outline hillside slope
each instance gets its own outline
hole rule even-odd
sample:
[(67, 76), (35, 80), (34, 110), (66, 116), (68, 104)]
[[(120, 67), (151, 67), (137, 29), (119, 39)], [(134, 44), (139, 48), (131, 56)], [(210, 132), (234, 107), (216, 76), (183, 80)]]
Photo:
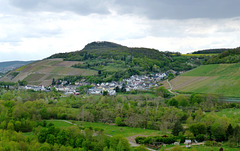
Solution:
[(1, 73), (5, 73), (9, 71), (22, 66), (33, 62), (35, 61), (7, 61), (5, 62), (0, 62), (0, 71)]
[(199, 58), (195, 57), (186, 56), (182, 56), (179, 54), (173, 54), (169, 52), (162, 52), (155, 49), (143, 48), (131, 48), (114, 43), (113, 42), (93, 42), (86, 45), (83, 50), (66, 53), (55, 54), (41, 61), (36, 62), (20, 68), (13, 71), (8, 74), (0, 80), (7, 81), (17, 82), (19, 80), (26, 80), (29, 84), (42, 85), (47, 85), (51, 84), (52, 79), (68, 81), (70, 83), (83, 80), (92, 83), (99, 83), (104, 82), (119, 81), (122, 79), (128, 78), (132, 75), (146, 74), (164, 72), (170, 70), (180, 71), (184, 71), (192, 69), (198, 66), (201, 62)]
[(32, 63), (21, 67), (17, 69), (12, 71), (5, 76), (0, 79), (2, 81), (7, 81), (16, 82), (19, 80), (25, 80), (29, 83), (27, 84), (38, 85), (43, 85), (47, 86), (51, 84), (53, 77), (54, 79), (63, 78), (64, 76), (75, 75), (81, 75), (85, 76), (98, 74), (97, 73), (97, 71), (85, 69), (81, 69), (70, 67), (73, 65), (82, 62), (74, 61), (63, 61), (63, 59), (45, 59), (47, 60), (43, 60)]
[[(236, 63), (238, 64), (219, 64), (203, 65), (197, 68), (183, 74), (170, 81), (173, 87), (173, 89), (179, 91), (184, 92), (205, 93), (217, 94), (225, 96), (238, 97), (240, 97), (240, 63)], [(165, 86), (168, 87), (167, 83)]]

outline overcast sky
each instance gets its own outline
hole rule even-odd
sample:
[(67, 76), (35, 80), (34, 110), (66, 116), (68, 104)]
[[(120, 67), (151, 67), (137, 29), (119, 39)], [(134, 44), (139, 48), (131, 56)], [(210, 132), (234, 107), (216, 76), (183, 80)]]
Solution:
[(95, 41), (109, 41), (114, 42), (131, 47), (143, 47), (154, 48), (163, 51), (178, 51), (182, 53), (186, 53), (198, 50), (212, 48), (232, 48), (240, 46), (240, 0), (136, 0), (0, 0), (0, 61), (19, 60), (31, 60), (42, 59), (56, 53), (80, 50), (88, 43)]

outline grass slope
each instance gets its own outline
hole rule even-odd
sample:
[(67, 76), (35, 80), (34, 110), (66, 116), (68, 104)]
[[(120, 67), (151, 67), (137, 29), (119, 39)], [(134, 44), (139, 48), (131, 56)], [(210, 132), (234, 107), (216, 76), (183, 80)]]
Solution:
[(171, 79), (171, 83), (173, 86), (174, 90), (176, 90), (184, 92), (205, 93), (219, 94), (219, 95), (235, 97), (240, 97), (240, 63), (236, 63), (238, 64), (220, 64), (204, 65), (183, 74), (172, 80)]
[[(29, 83), (27, 84), (42, 85), (46, 85), (46, 86), (51, 84), (53, 78), (57, 79), (65, 76), (72, 75), (81, 75), (85, 76), (98, 74), (97, 73), (97, 71), (88, 69), (81, 69), (70, 67), (73, 65), (82, 62), (76, 61), (63, 61), (63, 59), (59, 59), (57, 58), (55, 59), (48, 59), (35, 62), (21, 67), (17, 69), (12, 71), (2, 78), (0, 80), (3, 81), (7, 81), (16, 82), (19, 80), (25, 80)], [(13, 72), (18, 74), (14, 78), (10, 78), (13, 76), (11, 76)]]

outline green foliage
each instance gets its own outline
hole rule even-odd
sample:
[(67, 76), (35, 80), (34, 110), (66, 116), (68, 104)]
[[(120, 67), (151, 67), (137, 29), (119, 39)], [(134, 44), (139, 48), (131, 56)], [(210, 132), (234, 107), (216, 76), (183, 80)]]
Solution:
[(148, 151), (148, 149), (145, 149), (147, 148), (143, 145), (141, 145), (137, 147), (136, 146), (135, 151)]
[(123, 125), (121, 117), (116, 117), (115, 120), (115, 124), (118, 126), (122, 126)]
[(226, 139), (228, 139), (228, 138), (233, 136), (234, 130), (231, 124), (229, 124), (227, 129), (226, 132)]
[(130, 151), (130, 146), (127, 139), (120, 135), (116, 136), (113, 136), (110, 141), (110, 147), (115, 150), (120, 151)]
[(171, 95), (170, 92), (164, 87), (162, 86), (156, 89), (156, 95), (166, 98), (170, 96)]
[(207, 128), (205, 124), (201, 123), (194, 123), (196, 124), (192, 124), (189, 128), (189, 129), (194, 135), (195, 136), (199, 135), (200, 134), (206, 134), (207, 130)]
[(190, 102), (191, 104), (198, 103), (198, 104), (202, 102), (202, 96), (199, 94), (192, 94), (191, 97)]
[(184, 131), (183, 126), (182, 126), (180, 121), (179, 121), (175, 123), (173, 128), (172, 133), (174, 136), (178, 136), (180, 132), (183, 132)]
[(211, 132), (213, 137), (215, 141), (219, 142), (227, 140), (226, 139), (226, 132), (225, 134), (226, 129), (222, 126), (224, 125), (219, 125), (219, 123), (216, 123), (212, 125), (211, 128)]
[(206, 61), (206, 64), (213, 64), (228, 63), (236, 63), (240, 62), (240, 56), (239, 58), (240, 52), (240, 48), (236, 48), (234, 49), (230, 49), (223, 52), (218, 55), (215, 56)]
[(19, 80), (18, 83), (20, 86), (26, 86), (27, 85), (27, 81), (23, 80)]
[(203, 142), (205, 139), (205, 138), (204, 134), (199, 134), (196, 136), (196, 140), (199, 142)]
[(171, 107), (172, 106), (178, 107), (178, 101), (174, 98), (173, 98), (169, 100), (168, 103)]
[(168, 80), (170, 80), (174, 79), (175, 76), (171, 73), (169, 73), (168, 76)]

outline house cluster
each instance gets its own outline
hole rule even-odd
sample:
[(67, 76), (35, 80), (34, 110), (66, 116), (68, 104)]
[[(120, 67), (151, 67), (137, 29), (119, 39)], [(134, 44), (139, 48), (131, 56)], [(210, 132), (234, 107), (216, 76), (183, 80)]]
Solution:
[[(122, 81), (118, 82), (113, 81), (113, 82), (97, 84), (91, 84), (93, 87), (88, 90), (88, 94), (101, 95), (105, 92), (109, 95), (116, 95), (116, 88), (118, 87), (120, 91), (123, 87), (124, 86), (125, 91), (140, 90), (148, 90), (152, 87), (156, 87), (159, 86), (159, 82), (167, 77), (168, 73), (168, 72), (164, 73), (159, 73), (147, 75), (134, 75), (127, 79), (123, 79)], [(58, 91), (62, 91), (66, 94), (70, 94), (79, 95), (79, 92), (76, 91), (79, 86), (90, 85), (90, 83), (82, 81), (80, 82), (76, 82), (75, 85), (66, 85), (64, 80), (60, 85), (54, 86), (54, 88)], [(44, 86), (25, 86), (19, 88), (24, 89), (31, 89), (35, 91), (48, 91), (52, 89), (52, 87), (45, 88)]]
[(126, 91), (137, 90), (148, 90), (152, 87), (157, 87), (159, 82), (164, 79), (167, 75), (166, 73), (156, 73), (158, 74), (144, 75), (134, 75), (129, 78), (130, 79), (125, 79), (120, 82), (103, 83), (99, 84), (95, 84), (94, 87), (88, 90), (88, 93), (91, 94), (101, 95), (104, 91), (107, 91), (109, 95), (116, 95), (116, 87), (120, 88), (121, 90), (124, 84), (125, 86)]
[(28, 85), (26, 86), (22, 86), (18, 88), (21, 89), (29, 90), (40, 91), (50, 91), (43, 86), (44, 85), (38, 86), (34, 85), (32, 86)]

